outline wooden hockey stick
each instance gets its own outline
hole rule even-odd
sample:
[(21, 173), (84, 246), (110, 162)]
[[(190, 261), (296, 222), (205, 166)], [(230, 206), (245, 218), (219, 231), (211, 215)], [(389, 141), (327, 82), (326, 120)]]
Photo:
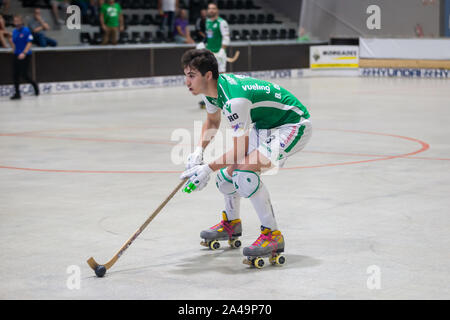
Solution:
[(227, 62), (232, 63), (233, 63), (239, 58), (240, 52), (241, 51), (236, 51), (233, 57), (231, 58), (232, 57), (227, 57)]
[(117, 252), (106, 264), (102, 265), (98, 264), (92, 256), (87, 261), (88, 265), (95, 271), (97, 276), (102, 277), (106, 271), (106, 270), (110, 269), (121, 256), (148, 225), (164, 207), (183, 185), (188, 179), (184, 179), (184, 180), (180, 182), (172, 192), (160, 205), (151, 215), (141, 226), (126, 242)]

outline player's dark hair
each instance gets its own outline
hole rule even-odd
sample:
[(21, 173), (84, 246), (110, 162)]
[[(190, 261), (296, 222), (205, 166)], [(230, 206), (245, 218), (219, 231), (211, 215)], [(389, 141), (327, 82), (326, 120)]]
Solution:
[(182, 68), (190, 67), (195, 69), (199, 71), (203, 77), (208, 71), (212, 71), (213, 79), (217, 80), (219, 76), (218, 65), (217, 61), (214, 55), (211, 51), (204, 49), (198, 50), (200, 49), (193, 49), (186, 51), (183, 55), (181, 60)]
[(207, 6), (207, 7), (211, 4), (212, 4), (216, 6), (218, 9), (218, 5), (217, 1), (208, 1)]

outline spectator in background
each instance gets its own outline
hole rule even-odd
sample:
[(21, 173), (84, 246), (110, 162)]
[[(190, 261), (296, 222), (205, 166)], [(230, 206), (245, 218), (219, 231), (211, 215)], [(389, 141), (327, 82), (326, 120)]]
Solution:
[(191, 44), (195, 42), (193, 40), (191, 37), (188, 25), (189, 23), (187, 19), (187, 11), (184, 9), (179, 9), (177, 17), (175, 21), (175, 27), (174, 38), (176, 43), (187, 43)]
[(56, 22), (60, 25), (64, 25), (65, 21), (65, 19), (61, 19), (59, 14), (59, 10), (61, 9), (64, 10), (64, 15), (66, 12), (67, 8), (69, 5), (69, 0), (53, 0), (49, 3), (51, 4), (53, 16)]
[(205, 0), (190, 0), (189, 3), (189, 24), (195, 24), (198, 19), (201, 15), (201, 10), (205, 9), (207, 6), (207, 1)]
[(24, 26), (23, 19), (19, 14), (14, 17), (14, 22), (15, 28), (13, 32), (12, 37), (14, 56), (14, 82), (15, 94), (11, 98), (12, 100), (21, 99), (20, 86), (20, 78), (24, 79), (33, 86), (36, 96), (40, 95), (39, 94), (39, 88), (36, 82), (33, 81), (29, 75), (29, 63), (30, 65), (32, 51), (31, 50), (33, 38), (32, 34), (29, 28)]
[[(179, 0), (158, 0), (158, 6), (159, 14), (163, 17), (160, 28), (165, 35), (169, 41), (173, 39), (174, 33), (175, 12), (177, 12), (179, 8)], [(166, 25), (167, 27), (167, 33), (166, 30)]]
[(107, 0), (107, 2), (102, 5), (100, 15), (100, 21), (101, 27), (104, 33), (103, 38), (102, 44), (105, 45), (111, 42), (114, 45), (116, 45), (118, 41), (119, 33), (124, 30), (124, 21), (121, 6), (113, 0)]
[(91, 0), (91, 16), (98, 24), (99, 19), (100, 11), (101, 8), (104, 3), (104, 0)]
[(206, 42), (206, 24), (207, 12), (205, 8), (203, 8), (200, 12), (200, 17), (198, 18), (197, 19), (195, 23), (196, 41), (201, 42)]
[(10, 4), (10, 0), (0, 0), (0, 13), (4, 15), (8, 14), (9, 4)]
[(299, 35), (297, 39), (298, 42), (306, 42), (310, 41), (310, 37), (309, 35), (303, 27), (300, 27), (299, 30)]
[(10, 46), (13, 47), (12, 38), (12, 37), (11, 33), (7, 31), (5, 24), (5, 22), (1, 14), (0, 16), (0, 46), (4, 48), (8, 48), (7, 42), (9, 42)]
[[(83, 23), (85, 23), (88, 21), (89, 17), (98, 17), (97, 1), (93, 0), (72, 0), (72, 4), (79, 6), (80, 8)], [(100, 4), (103, 4), (103, 0), (102, 3)]]
[(53, 47), (57, 46), (57, 42), (54, 40), (46, 36), (45, 31), (50, 29), (49, 25), (43, 20), (41, 16), (41, 12), (40, 8), (35, 8), (33, 18), (29, 21), (28, 26), (32, 32), (34, 40), (34, 43), (41, 47), (45, 47), (49, 46)]

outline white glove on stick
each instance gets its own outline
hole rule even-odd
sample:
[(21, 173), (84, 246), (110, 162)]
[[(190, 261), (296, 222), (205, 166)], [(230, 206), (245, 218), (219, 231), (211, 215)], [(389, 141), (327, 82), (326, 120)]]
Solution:
[(187, 170), (199, 165), (203, 164), (203, 148), (201, 147), (197, 147), (194, 152), (188, 155), (187, 162), (185, 168)]
[(185, 171), (181, 174), (180, 178), (181, 180), (189, 178), (185, 185), (184, 192), (189, 193), (195, 190), (201, 191), (207, 184), (210, 178), (210, 175), (213, 171), (207, 163), (203, 165), (199, 165)]

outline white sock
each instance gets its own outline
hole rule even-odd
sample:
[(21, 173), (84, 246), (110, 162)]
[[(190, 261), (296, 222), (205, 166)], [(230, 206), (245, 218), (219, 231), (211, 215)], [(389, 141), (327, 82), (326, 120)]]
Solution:
[(225, 204), (225, 209), (227, 216), (228, 220), (232, 220), (239, 219), (240, 217), (240, 196), (236, 194), (232, 194), (234, 195), (226, 195), (224, 196)]
[(268, 191), (264, 184), (260, 180), (260, 185), (258, 190), (249, 198), (252, 204), (260, 219), (261, 225), (272, 230), (277, 230), (277, 225), (274, 214)]
[[(225, 209), (227, 216), (228, 220), (232, 220), (239, 219), (240, 217), (240, 198), (241, 198), (237, 192), (231, 195), (224, 195), (225, 205)], [(223, 170), (225, 177), (231, 181), (232, 177), (229, 175), (227, 170)]]

